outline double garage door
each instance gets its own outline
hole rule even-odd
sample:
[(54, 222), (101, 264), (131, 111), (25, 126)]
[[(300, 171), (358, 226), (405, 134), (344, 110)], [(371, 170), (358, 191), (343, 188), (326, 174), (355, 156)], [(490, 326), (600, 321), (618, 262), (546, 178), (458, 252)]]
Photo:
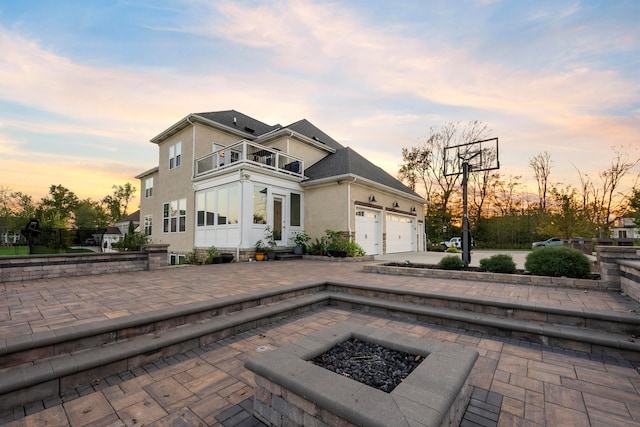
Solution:
[[(380, 211), (362, 208), (357, 208), (355, 224), (356, 232), (356, 241), (365, 251), (367, 255), (378, 255), (382, 254), (382, 230), (381, 223), (383, 213)], [(414, 225), (415, 219), (412, 217), (391, 213), (387, 213), (384, 219), (386, 224), (386, 253), (410, 252), (415, 250), (415, 234)]]

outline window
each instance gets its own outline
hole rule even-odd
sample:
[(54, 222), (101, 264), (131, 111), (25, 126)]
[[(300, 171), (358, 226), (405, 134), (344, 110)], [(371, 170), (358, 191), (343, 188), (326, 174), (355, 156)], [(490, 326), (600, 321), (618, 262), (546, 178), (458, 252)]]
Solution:
[(170, 146), (169, 149), (169, 169), (173, 169), (180, 166), (181, 164), (181, 142), (177, 142), (176, 144)]
[(153, 178), (149, 178), (145, 180), (145, 198), (149, 198), (152, 197), (153, 193)]
[(253, 224), (266, 224), (267, 220), (267, 187), (258, 186), (254, 186), (253, 203)]
[(186, 263), (186, 259), (185, 255), (181, 254), (170, 254), (169, 261), (170, 261), (170, 265), (175, 265), (184, 264)]
[(206, 226), (220, 226), (237, 224), (239, 221), (239, 189), (238, 184), (231, 184), (231, 185), (219, 187), (205, 192), (198, 193), (196, 200), (196, 216), (197, 226), (201, 227)]
[(186, 199), (180, 199), (168, 203), (164, 203), (163, 210), (163, 232), (165, 233), (186, 232)]
[(290, 212), (290, 220), (291, 226), (301, 226), (301, 198), (300, 194), (291, 193)]
[(144, 217), (144, 233), (146, 236), (150, 236), (152, 233), (152, 215), (148, 215)]

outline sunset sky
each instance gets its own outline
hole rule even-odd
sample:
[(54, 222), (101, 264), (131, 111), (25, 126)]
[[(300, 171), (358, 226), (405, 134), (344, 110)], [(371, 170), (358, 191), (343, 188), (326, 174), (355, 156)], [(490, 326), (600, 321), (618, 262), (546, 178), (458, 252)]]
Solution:
[(141, 188), (134, 176), (158, 164), (157, 147), (148, 140), (190, 113), (235, 109), (270, 124), (287, 124), (305, 118), (395, 176), (401, 161), (401, 149), (424, 142), (430, 128), (448, 122), (478, 120), (488, 125), (500, 140), (501, 175), (523, 175), (523, 180), (534, 183), (528, 159), (547, 150), (552, 159), (551, 181), (577, 182), (577, 169), (594, 177), (608, 166), (613, 156), (612, 147), (623, 147), (632, 159), (640, 157), (640, 1), (483, 0), (455, 1), (330, 1), (297, 0), (285, 1), (132, 0), (108, 1), (68, 0), (0, 1), (0, 7), (0, 187), (33, 195), (36, 200), (46, 194), (50, 185), (59, 183), (82, 197), (100, 198), (111, 193), (111, 185), (129, 182)]

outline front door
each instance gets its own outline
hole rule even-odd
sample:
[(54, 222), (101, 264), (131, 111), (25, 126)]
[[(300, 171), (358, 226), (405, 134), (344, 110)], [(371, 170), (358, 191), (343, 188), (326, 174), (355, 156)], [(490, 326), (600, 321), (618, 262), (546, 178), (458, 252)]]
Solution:
[(273, 208), (273, 226), (274, 236), (277, 246), (284, 246), (287, 238), (286, 230), (286, 226), (285, 205), (286, 200), (285, 196), (281, 195), (274, 195)]

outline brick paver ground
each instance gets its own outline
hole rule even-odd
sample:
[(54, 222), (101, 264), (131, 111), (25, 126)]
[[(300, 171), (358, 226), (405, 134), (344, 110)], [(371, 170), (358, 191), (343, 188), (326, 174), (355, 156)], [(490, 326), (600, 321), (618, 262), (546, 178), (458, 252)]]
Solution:
[[(12, 426), (152, 425), (157, 426), (184, 425), (252, 425), (253, 421), (235, 409), (253, 394), (253, 376), (243, 366), (244, 360), (345, 320), (393, 330), (414, 337), (453, 342), (478, 350), (480, 356), (472, 372), (472, 384), (476, 389), (475, 417), (467, 413), (466, 425), (492, 425), (482, 415), (483, 397), (501, 398), (498, 425), (599, 426), (640, 426), (640, 376), (637, 367), (623, 360), (596, 356), (419, 323), (402, 321), (333, 307), (328, 307), (267, 327), (249, 331), (239, 336), (76, 389), (57, 399), (38, 403), (9, 414), (0, 414), (0, 423)], [(289, 261), (170, 268), (159, 271), (0, 284), (0, 338), (90, 322), (287, 284), (323, 280), (337, 280), (453, 294), (490, 296), (498, 300), (538, 303), (623, 312), (640, 309), (638, 304), (619, 294), (580, 290), (366, 274), (361, 272), (362, 264)]]

